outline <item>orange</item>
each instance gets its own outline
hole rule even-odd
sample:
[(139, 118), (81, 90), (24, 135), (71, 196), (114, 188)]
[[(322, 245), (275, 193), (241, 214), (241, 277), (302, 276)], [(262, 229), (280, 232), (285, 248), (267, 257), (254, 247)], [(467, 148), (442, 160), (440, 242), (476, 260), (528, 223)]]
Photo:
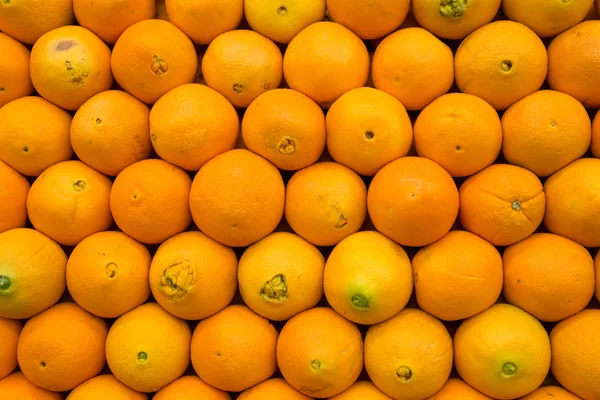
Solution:
[(3, 261), (0, 266), (0, 317), (6, 318), (21, 319), (29, 318), (54, 305), (61, 297), (65, 289), (65, 273), (67, 258), (61, 247), (50, 239), (37, 231), (26, 228), (19, 228), (0, 233), (0, 257)]
[(362, 39), (375, 39), (383, 37), (389, 34), (398, 28), (404, 21), (407, 16), (410, 5), (410, 0), (378, 0), (366, 2), (348, 2), (344, 0), (327, 0), (327, 5), (328, 15), (331, 20), (343, 25), (352, 31)]
[(562, 388), (557, 386), (543, 386), (536, 390), (530, 394), (521, 398), (521, 400), (580, 400), (580, 398), (574, 395)]
[(513, 244), (526, 238), (536, 231), (544, 217), (546, 198), (541, 181), (533, 173), (520, 167), (506, 164), (495, 164), (470, 177), (460, 187), (460, 222), (465, 229), (480, 236), (496, 246), (505, 246)]
[(284, 183), (278, 170), (265, 159), (244, 149), (235, 149), (214, 157), (201, 168), (194, 178), (190, 195), (190, 204), (194, 221), (200, 230), (212, 238), (228, 246), (246, 247), (266, 236), (276, 228), (280, 221), (284, 210), (285, 192)]
[(600, 52), (590, 49), (597, 49), (600, 44), (600, 20), (584, 21), (559, 35), (548, 46), (548, 83), (552, 89), (571, 95), (579, 101), (587, 108), (600, 108), (600, 92), (596, 89), (600, 83), (600, 76), (591, 72), (600, 68)]
[(44, 34), (54, 29), (74, 23), (73, 0), (55, 0), (51, 1), (43, 0), (34, 0), (22, 1), (4, 0), (0, 5), (0, 30), (6, 34), (19, 41), (28, 44), (33, 44)]
[(120, 232), (109, 231), (96, 233), (86, 238), (75, 247), (70, 256), (67, 263), (66, 276), (67, 286), (72, 297), (81, 307), (94, 314), (104, 318), (115, 318), (145, 302), (149, 296), (148, 272), (151, 260), (150, 253), (146, 247)]
[(453, 400), (457, 399), (466, 400), (492, 400), (489, 397), (484, 395), (471, 387), (462, 380), (455, 378), (450, 378), (440, 391), (425, 400)]
[(412, 293), (413, 284), (411, 263), (406, 253), (402, 247), (378, 232), (372, 231), (363, 231), (351, 235), (345, 238), (334, 247), (327, 260), (324, 275), (324, 290), (328, 302), (340, 315), (358, 324), (369, 325), (379, 323), (392, 317), (404, 308), (408, 302)]
[(284, 321), (305, 310), (314, 307), (321, 299), (323, 295), (323, 273), (325, 265), (325, 260), (318, 248), (296, 235), (286, 232), (276, 232), (255, 243), (245, 250), (240, 259), (238, 270), (239, 290), (245, 304), (258, 314), (271, 320)]
[(349, 388), (340, 394), (329, 399), (332, 400), (357, 400), (361, 399), (376, 400), (392, 400), (392, 399), (379, 390), (374, 384), (368, 381), (358, 381)]
[(432, 34), (421, 28), (413, 27), (400, 30), (389, 35), (378, 45), (373, 57), (371, 75), (375, 87), (388, 93), (396, 98), (409, 110), (421, 110), (435, 99), (444, 94), (451, 88), (454, 78), (453, 54), (451, 49)]
[(600, 365), (597, 361), (600, 356), (600, 337), (596, 334), (600, 328), (600, 309), (588, 309), (558, 323), (552, 330), (550, 334), (550, 339), (552, 347), (552, 374), (565, 389), (584, 399), (593, 399), (600, 398), (600, 383), (597, 378), (600, 374)]
[(415, 147), (419, 156), (428, 158), (438, 163), (454, 177), (461, 177), (473, 175), (494, 162), (498, 156), (502, 147), (503, 134), (501, 121), (495, 109), (483, 100), (475, 96), (461, 93), (451, 93), (439, 97), (421, 111), (415, 123), (414, 130)]
[(49, 391), (41, 388), (28, 381), (21, 372), (15, 372), (5, 378), (0, 380), (0, 390), (5, 398), (9, 399), (30, 400), (63, 400), (64, 398), (61, 394)]
[(405, 309), (391, 319), (376, 325), (371, 326), (367, 332), (365, 340), (365, 365), (367, 373), (375, 385), (387, 395), (397, 400), (417, 400), (426, 398), (441, 389), (448, 378), (452, 367), (452, 360), (453, 354), (452, 341), (448, 332), (441, 322), (423, 311), (416, 309)]
[(170, 21), (184, 32), (194, 43), (204, 45), (211, 43), (216, 37), (223, 33), (236, 29), (241, 22), (244, 14), (244, 0), (166, 0), (165, 4), (168, 15)]
[(202, 62), (202, 73), (207, 85), (222, 94), (236, 107), (248, 107), (253, 100), (266, 91), (280, 87), (282, 79), (282, 66), (283, 58), (280, 50), (271, 40), (251, 30), (241, 29), (227, 32), (220, 35), (211, 42), (204, 55)]
[(471, 233), (463, 231), (451, 231), (440, 240), (419, 250), (412, 260), (414, 275), (416, 297), (420, 308), (438, 318), (449, 321), (461, 320), (472, 316), (488, 308), (495, 303), (502, 291), (503, 283), (503, 267), (501, 255), (496, 248), (486, 241)]
[(462, 378), (475, 389), (495, 399), (514, 399), (530, 393), (541, 385), (550, 369), (550, 343), (547, 332), (539, 321), (521, 309), (507, 304), (496, 304), (485, 311), (466, 320), (459, 327), (454, 337), (455, 367)]
[(598, 111), (595, 116), (593, 120), (592, 128), (591, 151), (592, 155), (597, 158), (600, 158), (600, 111)]
[(408, 154), (412, 143), (412, 124), (404, 106), (394, 97), (383, 91), (368, 87), (364, 87), (351, 90), (335, 101), (328, 111), (326, 119), (327, 129), (327, 148), (332, 157), (339, 163), (345, 165), (361, 175), (372, 176), (385, 165), (392, 161)]
[(249, 388), (269, 378), (276, 371), (276, 346), (278, 335), (275, 329), (268, 320), (254, 313), (247, 307), (240, 305), (232, 305), (199, 323), (194, 331), (191, 348), (191, 357), (194, 370), (204, 382), (220, 390), (240, 392)]
[(261, 400), (269, 398), (282, 398), (286, 400), (312, 400), (311, 398), (299, 392), (290, 386), (284, 379), (278, 378), (274, 378), (265, 381), (257, 385), (246, 390), (239, 395), (237, 399), (240, 400)]
[(546, 233), (539, 233), (509, 247), (503, 252), (504, 270), (504, 296), (508, 302), (528, 312), (541, 321), (559, 321), (577, 313), (586, 307), (592, 298), (595, 290), (594, 262), (589, 252), (582, 246), (570, 240), (560, 236)]
[(40, 97), (34, 96), (28, 96), (13, 101), (0, 108), (0, 159), (23, 175), (38, 176), (47, 168), (59, 162), (69, 160), (73, 153), (69, 137), (69, 131), (72, 117), (67, 112)]
[(184, 376), (176, 380), (162, 389), (154, 395), (153, 400), (231, 400), (231, 396), (227, 393), (213, 387), (205, 383), (199, 377), (188, 375), (190, 376)]
[(228, 305), (232, 300), (237, 288), (237, 259), (233, 250), (217, 242), (200, 232), (192, 231), (176, 235), (162, 243), (154, 255), (150, 269), (150, 285), (154, 298), (163, 308), (176, 317), (191, 320), (200, 320), (216, 313)]
[(322, 110), (313, 100), (299, 92), (291, 89), (275, 89), (264, 93), (257, 97), (249, 106), (244, 115), (241, 128), (244, 142), (249, 150), (265, 158), (274, 164), (277, 168), (285, 170), (296, 170), (310, 166), (317, 161), (325, 149), (326, 135), (325, 115)]
[(29, 219), (35, 228), (57, 242), (72, 247), (91, 234), (109, 229), (113, 222), (109, 204), (109, 200), (111, 189), (111, 182), (108, 178), (79, 161), (65, 161), (49, 168), (40, 175), (32, 185), (27, 198), (27, 207)]
[(17, 366), (17, 347), (18, 341), (23, 325), (22, 321), (9, 319), (0, 317), (0, 335), (3, 339), (3, 343), (0, 349), (0, 380), (6, 377), (14, 371)]
[(547, 179), (544, 186), (547, 201), (546, 212), (544, 219), (545, 226), (551, 232), (573, 240), (586, 247), (600, 247), (600, 203), (595, 199), (600, 188), (600, 159), (590, 158), (582, 158), (568, 165)]
[(415, 18), (419, 25), (426, 29), (437, 36), (447, 39), (462, 39), (477, 29), (491, 22), (496, 15), (502, 0), (412, 0), (412, 8)]
[(105, 364), (105, 342), (107, 334), (107, 326), (103, 320), (89, 313), (74, 303), (60, 303), (30, 319), (26, 322), (19, 338), (18, 347), (18, 361), (20, 369), (28, 380), (41, 388), (54, 391), (67, 391), (94, 377), (101, 371)]
[(191, 221), (191, 216), (188, 202), (191, 184), (191, 179), (183, 170), (162, 160), (154, 159), (148, 159), (133, 164), (124, 169), (116, 178), (110, 196), (110, 208), (116, 223), (123, 232), (142, 243), (155, 244), (161, 243), (170, 237), (182, 232), (188, 227)]
[(303, 312), (293, 317), (286, 323), (281, 331), (277, 346), (277, 361), (281, 372), (286, 381), (297, 390), (310, 397), (324, 398), (336, 396), (351, 386), (357, 379), (363, 369), (363, 343), (360, 332), (354, 324), (346, 320), (329, 308), (317, 307)]
[(372, 222), (379, 231), (393, 240), (404, 246), (424, 246), (440, 239), (449, 231), (456, 219), (459, 207), (458, 191), (452, 177), (440, 166), (434, 162), (425, 158), (411, 157), (404, 157), (389, 163), (376, 174), (370, 185), (368, 195), (368, 209)]
[(128, 312), (117, 319), (110, 329), (106, 341), (106, 358), (109, 367), (117, 379), (129, 387), (140, 392), (156, 392), (177, 379), (184, 373), (190, 362), (190, 354), (191, 332), (189, 326), (183, 321), (168, 313), (155, 303), (146, 303)]
[(207, 161), (217, 155), (234, 148), (238, 137), (239, 127), (239, 119), (235, 109), (226, 98), (216, 91), (204, 85), (196, 84), (185, 84), (169, 91), (156, 102), (150, 113), (150, 128), (152, 144), (159, 157), (181, 168), (194, 171), (200, 168)]
[(545, 46), (539, 37), (530, 29), (519, 23), (511, 21), (497, 21), (483, 26), (472, 33), (462, 41), (455, 55), (455, 77), (456, 83), (461, 92), (477, 96), (488, 102), (497, 110), (505, 110), (517, 101), (538, 90), (544, 83), (548, 69), (548, 57)]
[(106, 375), (100, 375), (85, 382), (77, 387), (68, 395), (67, 400), (101, 400), (105, 399), (118, 400), (148, 400), (148, 396), (144, 394), (135, 391), (125, 385), (116, 379), (113, 375), (108, 374)]
[(111, 89), (113, 82), (113, 78), (110, 64), (111, 52), (107, 45), (91, 31), (79, 26), (65, 26), (46, 33), (36, 42), (31, 51), (30, 71), (33, 85), (38, 93), (46, 99), (62, 108), (69, 110), (77, 110), (83, 103), (96, 94)]
[(0, 107), (15, 99), (31, 95), (34, 89), (31, 80), (29, 71), (30, 57), (30, 51), (24, 46), (16, 40), (5, 34), (0, 32)]
[(360, 229), (366, 217), (367, 189), (361, 178), (354, 172), (343, 165), (332, 162), (321, 162), (296, 172), (289, 181), (286, 188), (285, 217), (291, 228), (300, 236), (312, 243), (319, 246), (331, 246), (337, 244), (344, 238)]
[(290, 88), (294, 89), (308, 96), (321, 105), (327, 107), (343, 94), (352, 89), (364, 86), (367, 81), (369, 70), (369, 56), (365, 44), (353, 33), (342, 25), (333, 22), (323, 21), (309, 25), (298, 33), (290, 42), (285, 52), (283, 63), (285, 79)]
[(16, 171), (0, 160), (0, 233), (11, 229), (24, 227), (26, 225), (27, 215), (26, 203), (30, 185), (28, 181)]
[(529, 169), (537, 175), (544, 177), (549, 176), (571, 162), (583, 156), (589, 148), (591, 139), (591, 128), (590, 119), (586, 110), (580, 102), (568, 95), (560, 92), (548, 90), (543, 90), (534, 93), (517, 102), (505, 112), (502, 118), (502, 123), (504, 136), (503, 149), (503, 155), (509, 163)]
[(599, 250), (595, 258), (595, 267), (596, 285), (596, 289), (595, 291), (596, 297), (600, 302), (600, 250)]
[(193, 43), (183, 32), (170, 22), (163, 20), (153, 19), (138, 22), (132, 25), (124, 31), (115, 44), (111, 60), (112, 70), (116, 81), (123, 89), (145, 103), (152, 104), (171, 89), (184, 84), (194, 82), (197, 66), (197, 55)]

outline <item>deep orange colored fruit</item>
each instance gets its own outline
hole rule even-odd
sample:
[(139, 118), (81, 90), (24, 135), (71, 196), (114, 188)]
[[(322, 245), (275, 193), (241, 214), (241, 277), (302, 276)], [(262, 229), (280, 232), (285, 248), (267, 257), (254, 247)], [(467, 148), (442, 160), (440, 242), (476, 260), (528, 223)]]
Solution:
[(63, 395), (43, 389), (33, 384), (20, 372), (15, 372), (3, 379), (0, 379), (0, 390), (5, 398), (13, 398), (21, 400), (63, 400)]
[(278, 397), (279, 398), (283, 398), (287, 400), (311, 400), (311, 398), (299, 392), (289, 385), (284, 379), (278, 378), (274, 378), (265, 381), (244, 391), (238, 396), (238, 400), (259, 400)]
[(3, 343), (0, 349), (0, 380), (2, 380), (14, 371), (17, 366), (17, 350), (18, 340), (24, 323), (18, 320), (8, 319), (0, 317), (0, 335), (3, 339)]
[(153, 400), (231, 400), (230, 394), (215, 388), (205, 383), (199, 378), (195, 376), (190, 375), (184, 376), (176, 380), (162, 389), (154, 395)]
[(33, 44), (44, 34), (52, 30), (63, 26), (72, 24), (75, 20), (73, 10), (73, 4), (72, 0), (56, 0), (52, 1), (42, 0), (30, 0), (25, 2), (8, 0), (4, 1), (0, 4), (0, 30), (15, 39), (26, 44)]
[(105, 399), (118, 400), (148, 400), (148, 396), (146, 394), (140, 393), (128, 387), (116, 379), (113, 375), (107, 374), (103, 375), (100, 375), (83, 383), (74, 389), (68, 396), (66, 400), (101, 400)]
[(358, 381), (346, 390), (340, 394), (336, 396), (330, 398), (330, 400), (353, 400), (358, 399), (381, 400), (391, 400), (392, 398), (388, 396), (379, 390), (372, 382), (368, 381)]
[(598, 111), (595, 116), (593, 120), (592, 128), (591, 151), (593, 156), (600, 159), (600, 111)]
[(410, 6), (410, 0), (379, 0), (368, 2), (353, 2), (349, 3), (343, 0), (326, 0), (327, 8), (330, 19), (335, 22), (340, 23), (352, 31), (362, 39), (375, 39), (383, 37), (389, 34), (398, 28), (404, 21), (408, 13)]
[(530, 394), (521, 398), (521, 400), (580, 400), (580, 398), (560, 387), (556, 386), (543, 386), (536, 390)]
[(461, 380), (456, 378), (451, 378), (446, 383), (442, 388), (442, 389), (432, 396), (425, 400), (452, 400), (456, 399), (467, 400), (491, 400), (491, 398), (477, 391)]
[(27, 211), (26, 206), (27, 196), (30, 189), (30, 185), (28, 181), (16, 171), (0, 160), (0, 233), (16, 228), (20, 228), (25, 226), (27, 219)]
[(29, 71), (30, 57), (30, 51), (25, 46), (6, 34), (0, 32), (0, 107), (13, 100), (30, 95), (34, 89), (31, 80)]

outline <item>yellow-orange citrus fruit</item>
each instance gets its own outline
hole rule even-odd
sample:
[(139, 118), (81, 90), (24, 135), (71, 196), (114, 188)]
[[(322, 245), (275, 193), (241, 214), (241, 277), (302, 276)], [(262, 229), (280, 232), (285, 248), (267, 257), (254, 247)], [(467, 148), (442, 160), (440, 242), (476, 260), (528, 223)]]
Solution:
[(34, 89), (31, 80), (29, 71), (30, 57), (30, 51), (25, 46), (6, 34), (0, 32), (0, 107), (13, 100), (30, 95)]
[(288, 384), (284, 379), (278, 378), (274, 378), (265, 381), (257, 385), (246, 390), (239, 395), (237, 399), (240, 400), (261, 400), (269, 398), (282, 398), (286, 400), (311, 400), (313, 399), (299, 392)]
[(68, 396), (66, 400), (101, 400), (105, 399), (116, 400), (149, 400), (147, 395), (136, 391), (128, 387), (116, 379), (113, 375), (106, 374), (104, 375), (100, 375), (85, 382), (75, 388)]
[(600, 111), (598, 111), (595, 116), (593, 120), (592, 127), (591, 152), (594, 157), (600, 158)]
[(75, 20), (73, 10), (73, 0), (37, 0), (19, 1), (5, 0), (0, 5), (0, 30), (15, 39), (26, 44), (33, 44), (44, 34), (52, 30), (63, 26), (72, 24)]
[(580, 400), (580, 398), (560, 387), (556, 386), (544, 386), (539, 388), (533, 392), (521, 398), (521, 400)]
[(154, 395), (153, 400), (231, 400), (230, 394), (215, 388), (205, 383), (199, 378), (196, 376), (188, 375), (180, 378), (169, 384)]
[(446, 383), (436, 394), (426, 399), (427, 400), (453, 400), (457, 399), (466, 400), (491, 400), (491, 398), (477, 391), (461, 380), (456, 378), (451, 378)]
[(17, 349), (18, 341), (23, 325), (22, 321), (4, 318), (0, 317), (0, 336), (3, 342), (0, 348), (0, 380), (6, 377), (14, 371), (17, 366)]
[(53, 392), (40, 388), (32, 383), (20, 372), (15, 372), (3, 379), (0, 379), (0, 390), (3, 396), (8, 399), (31, 400), (62, 400), (65, 398), (59, 393)]
[(389, 34), (398, 28), (404, 21), (409, 11), (411, 0), (378, 0), (366, 2), (361, 1), (357, 2), (348, 2), (344, 0), (327, 0), (326, 2), (329, 19), (343, 25), (352, 31), (362, 39), (375, 39), (383, 37)]
[(4, 162), (0, 161), (0, 233), (7, 231), (11, 229), (20, 228), (26, 226), (27, 216), (26, 204), (28, 193), (30, 189), (30, 184), (24, 177)]
[(357, 400), (361, 399), (376, 400), (392, 400), (392, 398), (388, 396), (378, 389), (372, 382), (368, 381), (358, 381), (346, 390), (340, 394), (336, 396), (330, 398), (330, 400)]

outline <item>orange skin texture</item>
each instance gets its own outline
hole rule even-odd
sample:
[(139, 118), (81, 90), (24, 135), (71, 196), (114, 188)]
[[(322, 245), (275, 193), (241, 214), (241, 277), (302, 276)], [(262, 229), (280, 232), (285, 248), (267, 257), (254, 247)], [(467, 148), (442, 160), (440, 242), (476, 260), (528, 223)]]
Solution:
[(109, 368), (118, 380), (136, 391), (149, 393), (158, 391), (183, 375), (190, 362), (190, 354), (191, 332), (187, 323), (169, 314), (156, 303), (146, 303), (121, 316), (112, 326), (109, 331), (106, 342), (106, 357)]
[(542, 90), (534, 93), (517, 102), (506, 111), (502, 117), (503, 137), (503, 155), (509, 163), (529, 169), (537, 175), (543, 177), (547, 177), (585, 154), (590, 146), (591, 136), (591, 128), (590, 119), (586, 110), (581, 103), (574, 98), (564, 93), (548, 90)]
[(14, 371), (18, 364), (17, 357), (17, 346), (19, 337), (23, 326), (23, 322), (18, 320), (8, 319), (0, 317), (0, 337), (2, 337), (3, 343), (0, 349), (0, 380), (4, 379)]
[(346, 93), (333, 103), (326, 116), (327, 132), (327, 148), (332, 157), (339, 163), (344, 165), (365, 176), (373, 176), (385, 165), (394, 160), (407, 155), (412, 144), (413, 132), (411, 121), (402, 103), (386, 92), (372, 88), (367, 87), (354, 89)]
[(116, 42), (112, 52), (111, 65), (116, 82), (125, 90), (146, 104), (153, 104), (168, 91), (184, 84), (193, 82), (196, 75), (198, 59), (193, 43), (181, 30), (168, 21), (156, 19), (137, 22), (126, 29)]
[(150, 111), (147, 106), (128, 93), (116, 90), (110, 90), (95, 95), (81, 106), (74, 115), (70, 130), (71, 144), (79, 159), (105, 175), (116, 176), (126, 167), (138, 161), (148, 158), (151, 154), (152, 146), (150, 139), (149, 117)]
[(43, 0), (31, 0), (24, 2), (15, 1), (3, 2), (0, 6), (0, 30), (15, 39), (26, 44), (33, 44), (44, 34), (52, 30), (75, 22), (72, 0), (55, 0), (51, 1)]
[(595, 261), (595, 268), (596, 284), (596, 288), (595, 293), (596, 297), (600, 302), (600, 251), (596, 254)]
[(600, 158), (600, 111), (598, 111), (595, 116), (593, 120), (592, 127), (591, 152), (594, 157)]
[(579, 397), (558, 386), (543, 386), (536, 390), (530, 394), (521, 398), (521, 400), (581, 400)]
[(410, 0), (380, 0), (365, 2), (348, 2), (344, 0), (327, 0), (326, 4), (329, 17), (334, 21), (343, 25), (355, 33), (362, 39), (376, 39), (387, 35), (397, 29), (403, 22), (407, 16), (411, 4)]
[(368, 381), (358, 381), (349, 388), (340, 394), (336, 396), (330, 398), (329, 400), (355, 400), (359, 399), (378, 400), (391, 400), (393, 399), (382, 392), (372, 383)]
[(325, 398), (335, 396), (347, 389), (358, 379), (363, 367), (363, 343), (360, 332), (356, 326), (342, 317), (330, 308), (318, 307), (303, 312), (293, 317), (286, 323), (281, 331), (277, 346), (277, 361), (281, 372), (286, 381), (297, 390), (308, 396), (319, 398)]
[(201, 379), (208, 384), (218, 389), (226, 391), (241, 392), (271, 377), (277, 368), (276, 357), (276, 345), (278, 337), (278, 333), (268, 320), (256, 314), (244, 305), (231, 305), (212, 316), (201, 321), (197, 326), (194, 332), (191, 348), (191, 356), (193, 368)]
[[(32, 176), (38, 176), (47, 168), (57, 163), (71, 159), (73, 153), (69, 137), (69, 131), (72, 119), (70, 114), (40, 97), (34, 96), (28, 96), (13, 101), (0, 108), (0, 159), (23, 175)], [(40, 135), (41, 130), (44, 134)]]
[(342, 239), (359, 230), (366, 218), (367, 189), (361, 178), (349, 168), (333, 162), (321, 162), (296, 172), (289, 181), (286, 188), (285, 217), (291, 228), (301, 237), (318, 246), (331, 246), (339, 243)]
[(326, 133), (325, 116), (322, 109), (310, 98), (301, 93), (291, 89), (275, 89), (262, 94), (253, 101), (245, 112), (242, 122), (242, 135), (244, 142), (249, 150), (264, 157), (280, 169), (287, 170), (297, 170), (315, 164), (325, 149)]
[(440, 166), (431, 160), (415, 157), (404, 157), (389, 163), (376, 174), (371, 183), (368, 194), (368, 208), (369, 214), (377, 230), (403, 246), (425, 246), (438, 240), (448, 233), (455, 221), (459, 211), (459, 200), (458, 191), (452, 177)]
[(425, 400), (453, 400), (457, 399), (466, 400), (492, 400), (491, 398), (477, 391), (461, 380), (456, 378), (450, 378), (440, 391)]
[(83, 383), (74, 389), (68, 396), (66, 400), (101, 400), (105, 399), (118, 400), (149, 400), (147, 395), (136, 391), (128, 387), (116, 379), (113, 375), (106, 374), (104, 375), (100, 375)]
[(178, 87), (168, 92), (157, 101), (150, 112), (150, 135), (154, 149), (162, 159), (186, 170), (196, 171), (209, 160), (217, 155), (234, 148), (238, 137), (239, 127), (239, 120), (236, 110), (223, 95), (205, 85), (195, 84), (187, 84)]
[(596, 362), (600, 356), (600, 337), (596, 334), (600, 328), (600, 310), (594, 309), (588, 309), (558, 323), (549, 334), (552, 347), (552, 373), (561, 385), (574, 394), (584, 399), (594, 399), (600, 397), (600, 384), (597, 378), (600, 374), (600, 365)]
[(67, 286), (72, 297), (78, 304), (88, 311), (103, 318), (116, 318), (145, 302), (149, 296), (148, 272), (151, 260), (150, 254), (147, 248), (138, 242), (121, 232), (108, 231), (94, 234), (86, 238), (78, 244), (72, 252), (67, 263), (66, 276)]
[(506, 164), (495, 164), (470, 177), (460, 187), (460, 222), (465, 229), (480, 236), (496, 246), (505, 246), (513, 244), (522, 240), (533, 234), (540, 225), (544, 217), (546, 198), (542, 184), (537, 176), (531, 172), (523, 168)]
[[(368, 374), (375, 385), (387, 395), (398, 400), (416, 400), (425, 398), (432, 395), (440, 389), (448, 379), (452, 366), (453, 351), (451, 338), (443, 324), (437, 319), (418, 309), (405, 309), (394, 317), (380, 324), (370, 327), (365, 338), (365, 366)], [(402, 381), (402, 376), (409, 380)]]
[(414, 128), (415, 147), (419, 156), (428, 158), (438, 163), (454, 177), (461, 177), (473, 175), (494, 162), (498, 156), (502, 147), (503, 134), (501, 121), (493, 107), (483, 100), (475, 96), (461, 93), (451, 93), (439, 97), (422, 110), (417, 118)]
[(158, 244), (175, 235), (184, 231), (191, 222), (191, 215), (188, 201), (191, 187), (191, 179), (183, 170), (162, 160), (156, 159), (148, 159), (133, 164), (123, 170), (116, 178), (110, 196), (110, 207), (116, 223), (122, 231), (140, 242), (150, 244)]
[(253, 387), (248, 389), (240, 394), (237, 399), (240, 400), (260, 400), (274, 398), (282, 398), (286, 400), (311, 400), (313, 399), (299, 392), (288, 384), (284, 379), (278, 378), (274, 378), (265, 381)]
[(507, 248), (503, 253), (504, 269), (504, 296), (508, 302), (528, 312), (541, 321), (559, 321), (577, 313), (586, 307), (592, 298), (595, 290), (594, 261), (586, 248), (570, 240), (557, 235), (545, 233), (539, 233)]
[(29, 192), (27, 200), (27, 207), (29, 219), (35, 228), (60, 244), (71, 246), (77, 245), (80, 241), (94, 233), (108, 230), (113, 222), (109, 204), (112, 183), (108, 178), (79, 161), (65, 161), (48, 168), (34, 181)]
[(517, 101), (538, 90), (545, 80), (548, 69), (548, 56), (543, 42), (532, 30), (519, 23), (511, 21), (495, 21), (476, 30), (463, 40), (455, 54), (455, 80), (461, 92), (478, 96), (489, 103), (497, 110), (505, 110)]
[(373, 81), (375, 87), (388, 93), (395, 97), (409, 110), (421, 110), (435, 99), (444, 94), (450, 89), (454, 80), (454, 70), (452, 50), (432, 34), (422, 28), (414, 27), (399, 30), (386, 37), (378, 46), (374, 54), (371, 73)]
[(369, 74), (369, 57), (367, 49), (362, 40), (351, 31), (340, 24), (334, 22), (322, 21), (308, 26), (298, 33), (290, 42), (284, 55), (283, 68), (286, 81), (289, 87), (307, 95), (322, 106), (327, 107), (343, 94), (352, 89), (364, 86)]
[(212, 238), (228, 246), (237, 247), (247, 246), (261, 239), (274, 231), (280, 221), (284, 211), (285, 187), (279, 171), (265, 159), (244, 149), (235, 149), (216, 156), (204, 165), (195, 176), (190, 195), (190, 204), (194, 221), (200, 230)]
[[(323, 295), (323, 276), (325, 264), (325, 260), (318, 248), (295, 234), (284, 232), (276, 232), (255, 243), (245, 250), (240, 259), (237, 273), (240, 293), (246, 305), (259, 315), (274, 321), (284, 321), (305, 310), (314, 307), (321, 299)], [(271, 282), (281, 274), (285, 279), (284, 286), (272, 295), (268, 290), (274, 286), (276, 290), (279, 286)]]
[(16, 171), (5, 163), (0, 160), (0, 233), (16, 228), (20, 228), (26, 226), (27, 216), (26, 202), (30, 186), (28, 181)]
[(34, 384), (44, 389), (55, 391), (66, 391), (74, 388), (97, 375), (105, 365), (105, 342), (108, 330), (105, 321), (89, 313), (74, 303), (59, 303), (27, 321), (20, 335), (18, 346), (18, 361), (20, 369), (27, 378)]
[(600, 159), (590, 158), (583, 158), (573, 162), (547, 179), (544, 186), (547, 201), (546, 212), (544, 222), (549, 231), (573, 240), (586, 247), (600, 247), (600, 203), (595, 199), (600, 188)]
[(34, 90), (29, 73), (30, 51), (22, 44), (4, 33), (0, 33), (0, 107), (15, 99), (31, 95)]
[(486, 241), (471, 233), (463, 231), (451, 231), (440, 240), (420, 250), (414, 257), (412, 261), (414, 275), (416, 296), (420, 308), (438, 318), (451, 321), (468, 318), (488, 308), (495, 303), (502, 291), (503, 280), (502, 257), (496, 248)]
[(153, 400), (231, 400), (230, 394), (215, 388), (203, 382), (199, 377), (189, 375), (191, 376), (184, 376), (176, 380), (162, 389), (154, 395)]
[(64, 398), (61, 394), (49, 391), (41, 388), (28, 381), (22, 373), (23, 372), (15, 372), (10, 375), (0, 380), (0, 390), (5, 398), (13, 398), (21, 400), (63, 400)]

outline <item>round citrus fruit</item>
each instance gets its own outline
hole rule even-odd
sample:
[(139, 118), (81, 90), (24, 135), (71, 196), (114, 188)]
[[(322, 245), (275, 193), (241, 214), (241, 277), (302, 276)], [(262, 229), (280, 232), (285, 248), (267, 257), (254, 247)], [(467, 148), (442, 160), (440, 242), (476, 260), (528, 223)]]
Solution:
[(0, 33), (0, 108), (12, 100), (31, 95), (34, 89), (31, 80), (29, 71), (30, 57), (30, 51), (22, 44), (4, 33)]
[(23, 326), (23, 322), (18, 320), (4, 318), (0, 317), (0, 335), (3, 339), (3, 343), (0, 349), (0, 380), (2, 380), (14, 371), (17, 366), (17, 350), (18, 340)]
[(358, 381), (346, 390), (340, 394), (336, 396), (330, 398), (330, 400), (356, 400), (360, 399), (379, 400), (392, 400), (392, 398), (388, 396), (379, 390), (372, 382), (368, 381)]
[(544, 386), (539, 388), (533, 392), (521, 398), (521, 400), (580, 400), (580, 398), (560, 387), (556, 386)]
[(63, 396), (59, 393), (48, 391), (37, 386), (32, 383), (20, 372), (15, 372), (3, 379), (0, 379), (0, 390), (5, 398), (12, 398), (22, 400), (63, 400)]
[(73, 0), (35, 0), (19, 1), (5, 0), (0, 3), (0, 30), (18, 41), (28, 44), (33, 44), (44, 34), (52, 30), (63, 26), (72, 24), (75, 20), (73, 10)]
[(344, 0), (327, 0), (327, 9), (329, 18), (334, 21), (343, 25), (352, 31), (362, 39), (375, 39), (383, 37), (389, 34), (398, 28), (404, 21), (409, 11), (410, 4), (410, 0), (378, 0), (366, 2), (348, 2)]
[(28, 181), (16, 171), (0, 160), (0, 233), (16, 228), (20, 228), (26, 226), (27, 216), (26, 202), (30, 186)]
[(75, 388), (68, 396), (66, 400), (101, 400), (105, 399), (116, 400), (148, 400), (148, 396), (145, 394), (137, 392), (123, 384), (112, 375), (108, 374), (100, 375), (85, 382)]
[(248, 389), (240, 394), (237, 399), (240, 400), (261, 400), (269, 398), (282, 398), (286, 400), (311, 400), (311, 398), (299, 392), (288, 384), (284, 379), (278, 378), (274, 378), (265, 381), (253, 387)]
[(450, 378), (446, 383), (442, 388), (442, 389), (432, 396), (425, 400), (453, 400), (457, 399), (466, 400), (492, 400), (491, 398), (477, 391), (460, 379), (454, 378)]
[(231, 400), (230, 394), (215, 388), (205, 383), (199, 378), (197, 376), (189, 375), (180, 378), (169, 384), (154, 395), (153, 400), (227, 400)]

